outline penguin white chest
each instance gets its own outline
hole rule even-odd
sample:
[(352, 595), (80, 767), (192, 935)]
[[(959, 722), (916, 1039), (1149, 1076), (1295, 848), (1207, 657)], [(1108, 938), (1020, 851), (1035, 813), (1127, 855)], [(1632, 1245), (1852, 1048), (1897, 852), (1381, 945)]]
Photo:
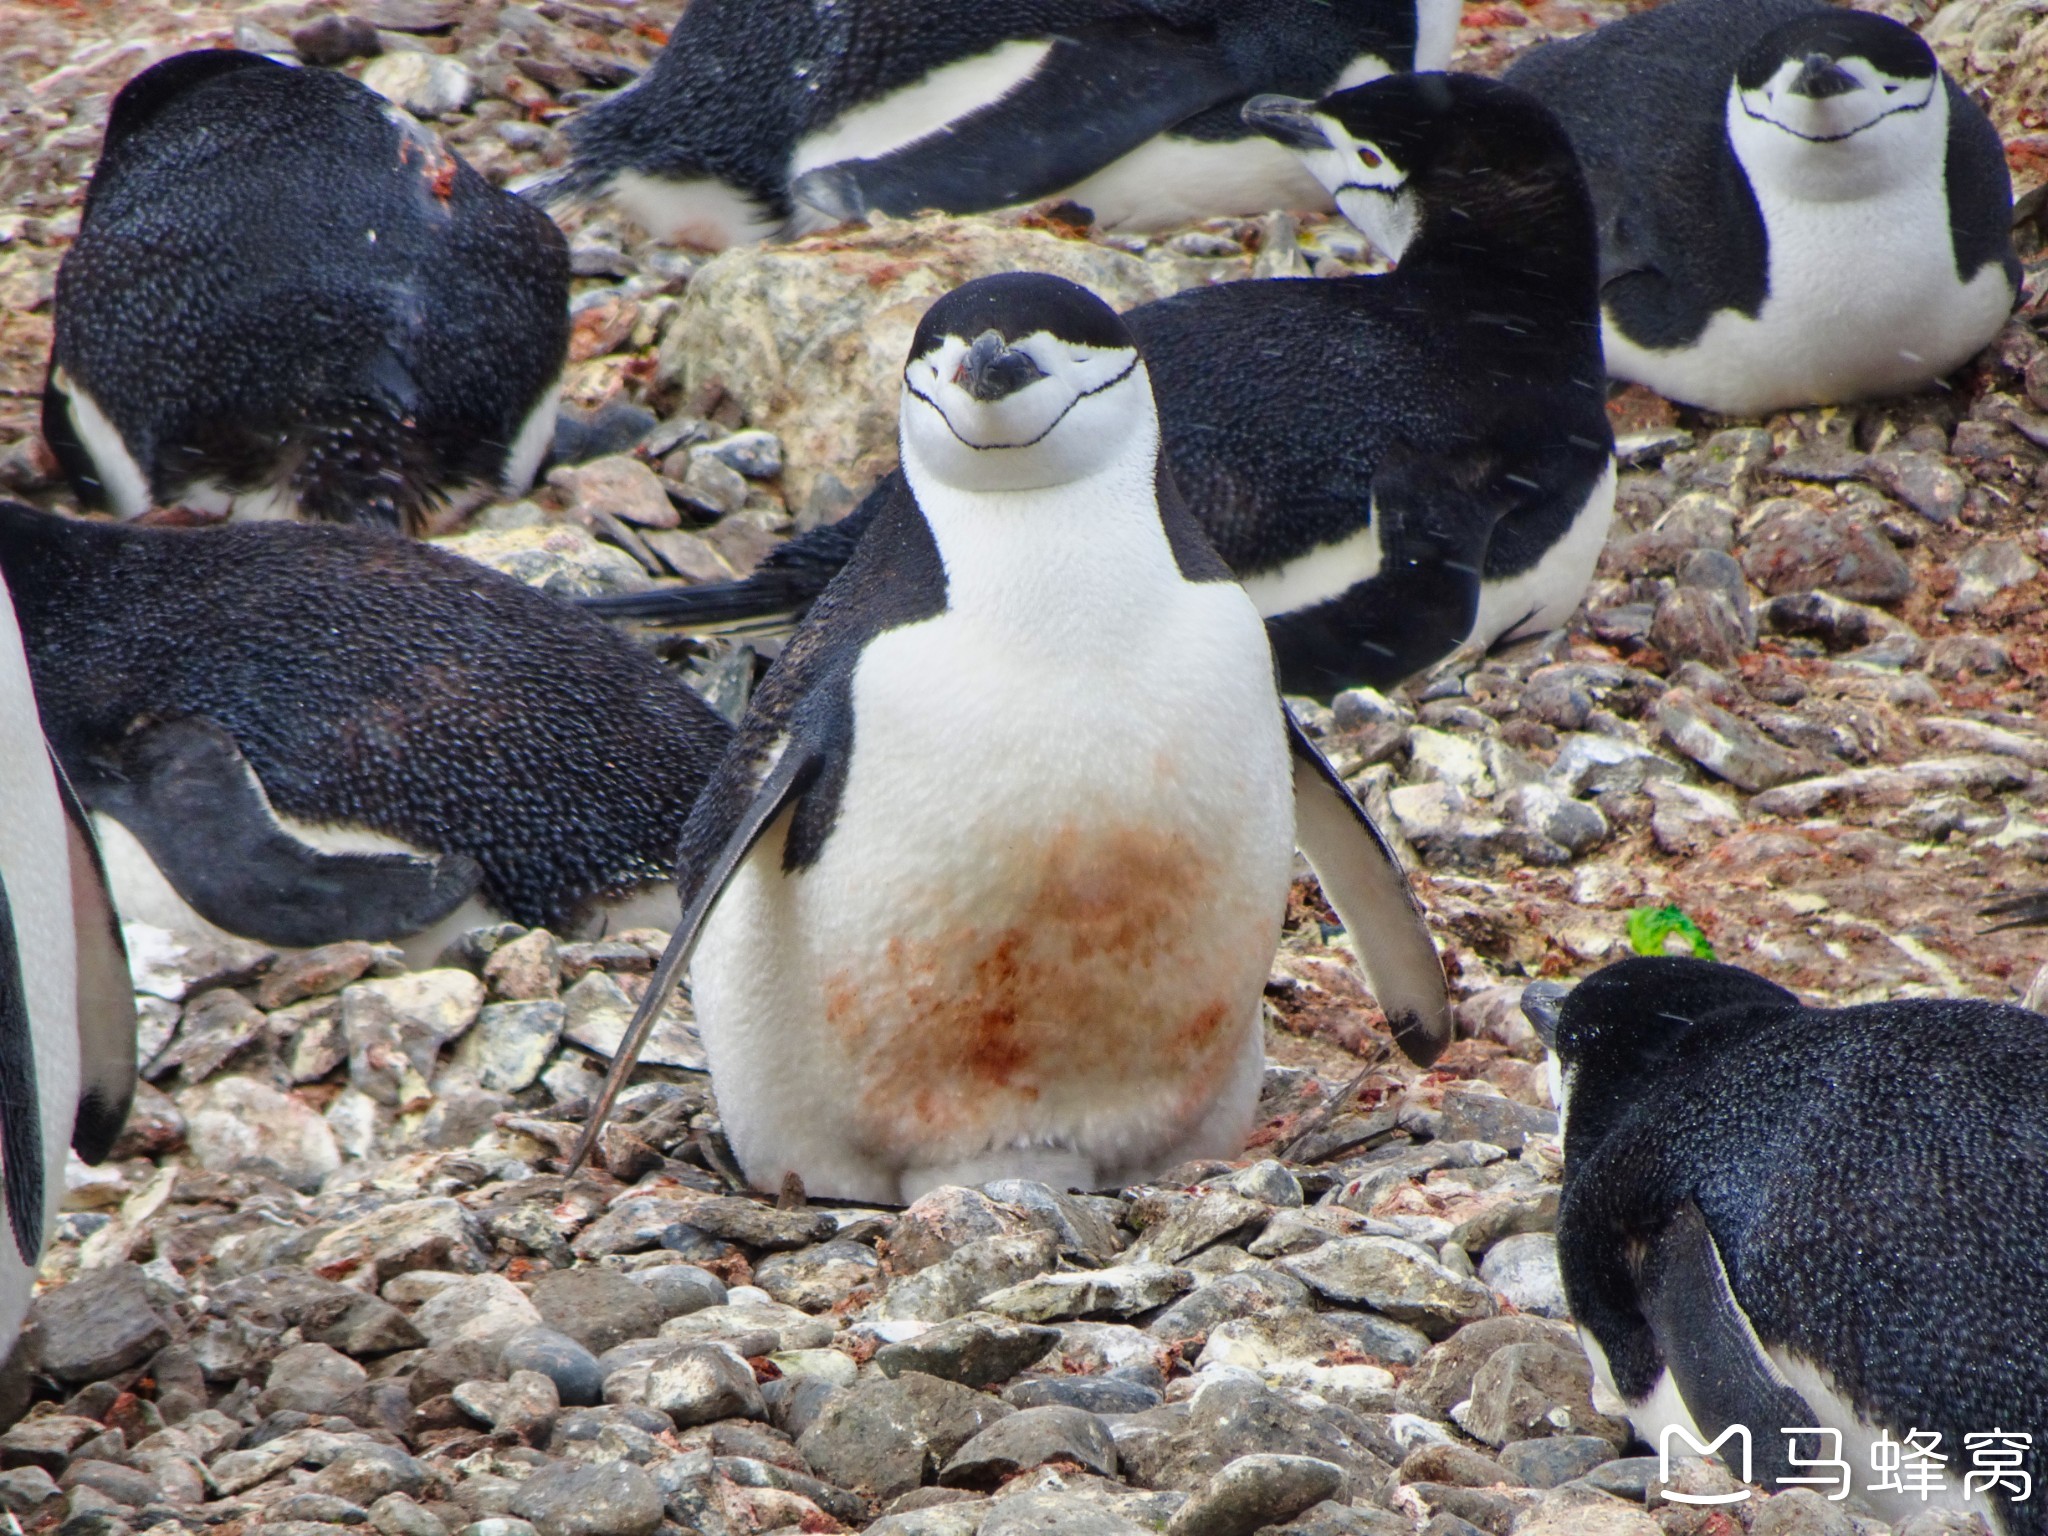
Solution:
[(1944, 171), (1945, 116), (1930, 110), (1911, 122), (1883, 123), (1840, 145), (1812, 145), (1731, 112), (1731, 140), (1758, 202), (1768, 245), (1768, 293), (1756, 316), (1720, 310), (1692, 346), (1663, 352), (1637, 347), (1609, 319), (1604, 334), (1610, 371), (1691, 403), (1739, 415), (1887, 395), (1916, 389), (1962, 365), (1996, 336), (2014, 302), (2004, 269), (1990, 262), (1965, 283), (1957, 272)]
[(1024, 648), (1014, 628), (952, 612), (884, 634), (865, 649), (852, 683), (854, 744), (838, 815), (818, 861), (792, 876), (781, 873), (781, 838), (766, 839), (719, 900), (696, 955), (692, 982), (728, 1131), (752, 1178), (795, 1168), (813, 1191), (902, 1199), (931, 1184), (1018, 1174), (1093, 1183), (1242, 1145), (1259, 1080), (1258, 1001), (1277, 942), (1291, 868), (1292, 802), (1287, 751), (1262, 635), (1241, 590), (1181, 584), (1164, 611), (1146, 594), (1147, 630), (1130, 650), (1047, 619), (1052, 643)]

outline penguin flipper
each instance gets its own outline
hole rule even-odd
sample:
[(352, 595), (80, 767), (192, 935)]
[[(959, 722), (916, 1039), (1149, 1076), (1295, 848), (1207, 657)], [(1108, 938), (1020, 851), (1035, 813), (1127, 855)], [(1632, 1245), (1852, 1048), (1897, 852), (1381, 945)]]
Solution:
[(310, 947), (346, 939), (392, 939), (415, 932), (453, 911), (480, 884), (481, 868), (467, 856), (323, 852), (296, 838), (279, 823), (260, 782), (232, 737), (208, 718), (191, 717), (138, 729), (122, 742), (110, 769), (88, 785), (85, 797), (92, 809), (115, 817), (135, 836), (181, 897), (210, 922), (228, 931), (283, 947)]
[(1083, 180), (1163, 131), (1246, 90), (1219, 51), (1206, 41), (1158, 23), (1122, 21), (1083, 27), (1053, 40), (1045, 57), (1029, 76), (999, 98), (887, 154), (823, 165), (794, 178), (792, 198), (843, 222), (875, 211), (905, 217), (930, 208), (958, 214), (983, 212), (1049, 197)]
[(1392, 851), (1368, 815), (1289, 711), (1285, 713), (1294, 765), (1297, 843), (1316, 873), (1325, 894), (1350, 933), (1375, 995), (1404, 1054), (1421, 1067), (1432, 1063), (1451, 1041), (1452, 1025), (1447, 987), (1440, 959), (1408, 881)]
[(71, 1144), (84, 1161), (95, 1164), (105, 1160), (125, 1124), (133, 1100), (137, 1078), (137, 1017), (127, 955), (100, 854), (83, 806), (53, 753), (50, 760), (65, 811), (77, 953), (77, 1008), (80, 1061), (80, 1083)]
[(1781, 1430), (1817, 1425), (1812, 1408), (1771, 1364), (1750, 1322), (1735, 1299), (1718, 1246), (1698, 1205), (1687, 1199), (1648, 1250), (1641, 1279), (1643, 1311), (1670, 1375), (1695, 1423), (1710, 1441), (1735, 1424), (1752, 1430), (1753, 1467), (1758, 1480), (1768, 1485), (1793, 1474)]
[(4, 881), (0, 878), (0, 1158), (5, 1160), (0, 1174), (9, 1226), (20, 1259), (33, 1271), (40, 1255), (44, 1204), (44, 1167), (34, 1038), (13, 915)]
[(585, 1162), (671, 992), (687, 968), (703, 926), (719, 896), (754, 846), (776, 823), (794, 815), (800, 796), (816, 781), (826, 764), (827, 752), (793, 733), (743, 810), (712, 863), (702, 873), (622, 1040), (565, 1172), (573, 1175)]

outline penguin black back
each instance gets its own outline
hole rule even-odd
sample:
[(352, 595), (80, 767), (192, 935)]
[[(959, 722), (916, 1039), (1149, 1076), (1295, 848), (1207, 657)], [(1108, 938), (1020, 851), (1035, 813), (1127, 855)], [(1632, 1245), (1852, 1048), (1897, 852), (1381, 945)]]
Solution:
[[(2027, 1010), (1975, 1001), (1911, 1000), (1821, 1010), (1740, 969), (1684, 959), (1640, 958), (1607, 967), (1567, 995), (1553, 1029), (1567, 1097), (1565, 1186), (1558, 1219), (1561, 1267), (1574, 1318), (1601, 1348), (1622, 1396), (1642, 1403), (1678, 1354), (1716, 1326), (1694, 1309), (1677, 1335), (1659, 1327), (1658, 1258), (1667, 1235), (1700, 1218), (1726, 1271), (1726, 1287), (1761, 1345), (1821, 1415), (1794, 1423), (1839, 1423), (1814, 1398), (1823, 1376), (1865, 1422), (1901, 1437), (1909, 1427), (1940, 1432), (1952, 1475), (1964, 1463), (1964, 1435), (1999, 1429), (2037, 1430), (2048, 1395), (2048, 1356), (2031, 1344), (2048, 1333), (2048, 1307), (2037, 1278), (2048, 1259), (2048, 1020)], [(2007, 1504), (2007, 1533), (2048, 1530), (2041, 1504)], [(1766, 1466), (1780, 1426), (1750, 1422)], [(1688, 1390), (1685, 1401), (1704, 1428), (1711, 1416)]]
[(134, 516), (153, 502), (222, 512), (239, 499), (328, 520), (420, 527), (452, 500), (526, 485), (548, 440), (568, 336), (566, 243), (546, 215), (493, 187), (406, 114), (346, 76), (223, 49), (174, 57), (136, 77), (117, 97), (77, 239), (59, 271), (44, 430), (81, 497)]
[(113, 792), (131, 737), (192, 717), (212, 723), (237, 747), (276, 811), (308, 823), (358, 826), (481, 865), (483, 898), (515, 922), (565, 928), (592, 900), (673, 877), (678, 836), (695, 796), (732, 736), (728, 725), (647, 653), (555, 598), (444, 550), (369, 530), (264, 523), (209, 530), (123, 528), (65, 519), (0, 502), (0, 566), (14, 592), (47, 736), (87, 803)]

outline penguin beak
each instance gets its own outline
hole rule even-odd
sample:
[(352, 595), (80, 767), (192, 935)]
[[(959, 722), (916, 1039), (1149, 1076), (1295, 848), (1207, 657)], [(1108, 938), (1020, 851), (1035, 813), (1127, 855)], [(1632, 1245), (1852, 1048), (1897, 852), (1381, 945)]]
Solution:
[(1857, 91), (1862, 83), (1827, 55), (1811, 52), (1805, 59), (1800, 71), (1790, 84), (1789, 93), (1815, 100), (1822, 100)]
[(1555, 981), (1539, 980), (1529, 984), (1522, 994), (1520, 1006), (1546, 1048), (1554, 1052), (1556, 1048), (1556, 1032), (1563, 1002), (1569, 992), (1569, 988)]
[(953, 382), (981, 403), (992, 403), (1014, 393), (1045, 374), (1029, 355), (1011, 348), (999, 333), (991, 329), (977, 337), (958, 365)]
[(1331, 145), (1325, 131), (1315, 118), (1315, 103), (1283, 95), (1267, 94), (1254, 97), (1241, 108), (1242, 121), (1260, 133), (1299, 153), (1330, 149)]

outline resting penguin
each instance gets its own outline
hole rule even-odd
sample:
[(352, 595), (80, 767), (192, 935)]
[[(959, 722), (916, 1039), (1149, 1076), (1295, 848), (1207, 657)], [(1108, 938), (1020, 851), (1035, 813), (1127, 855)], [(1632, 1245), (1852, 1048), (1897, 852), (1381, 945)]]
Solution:
[(1564, 122), (1585, 165), (1599, 212), (1607, 363), (1611, 372), (1681, 401), (1740, 415), (1910, 391), (1955, 370), (1997, 335), (2017, 298), (2022, 274), (2011, 245), (2012, 190), (2000, 138), (1982, 111), (1941, 70), (1926, 43), (1895, 21), (1810, 0), (1676, 0), (1525, 54), (1504, 77), (1541, 98)]
[(1212, 216), (1324, 205), (1320, 188), (1240, 123), (1237, 106), (1250, 92), (1280, 90), (1315, 95), (1397, 70), (1447, 67), (1462, 0), (949, 0), (693, 0), (646, 78), (568, 124), (574, 160), (546, 197), (610, 195), (649, 230), (666, 239), (713, 248), (817, 228), (868, 213), (979, 212), (1060, 195), (1085, 205), (1107, 227), (1157, 229)]
[[(1909, 1430), (1939, 1433), (1949, 1492), (1927, 1502), (1981, 1511), (2004, 1536), (2048, 1533), (2039, 1444), (2048, 1397), (2048, 1298), (2039, 1281), (2048, 1253), (2048, 1020), (2022, 1009), (1972, 1001), (1900, 1001), (1837, 1009), (1804, 1008), (1791, 993), (1738, 968), (1678, 958), (1633, 958), (1605, 968), (1565, 995), (1554, 983), (1532, 984), (1522, 1004), (1553, 1053), (1566, 1159), (1556, 1235), (1565, 1292), (1595, 1372), (1597, 1407), (1625, 1413), (1653, 1448), (1673, 1423), (1704, 1445), (1734, 1423), (1751, 1430), (1756, 1481), (1816, 1475), (1789, 1462), (1829, 1456), (1829, 1442), (1812, 1432), (1788, 1444), (1781, 1429), (1810, 1426), (1838, 1431), (1857, 1491), (1891, 1522), (1925, 1506), (1912, 1491), (1874, 1492), (1871, 1446), (1881, 1433), (1902, 1444)], [(2019, 1463), (2035, 1487), (2030, 1501), (1963, 1486), (1976, 1458), (1965, 1436), (2030, 1431), (2036, 1442)]]
[(67, 1145), (91, 1163), (105, 1160), (128, 1115), (136, 1079), (136, 1017), (125, 952), (86, 817), (43, 739), (29, 672), (5, 581), (0, 581), (0, 1188), (10, 1241), (0, 1240), (0, 1359), (11, 1350), (30, 1302), (45, 1236), (62, 1200)]
[(180, 54), (138, 75), (116, 97), (78, 234), (56, 278), (54, 342), (44, 398), (43, 431), (80, 497), (128, 517), (175, 506), (203, 516), (305, 517), (425, 529), (487, 497), (524, 491), (551, 440), (568, 336), (566, 243), (546, 215), (493, 187), (406, 113), (346, 76), (225, 49)]
[(216, 529), (137, 528), (74, 520), (0, 502), (0, 569), (12, 583), (49, 742), (104, 829), (121, 915), (189, 934), (213, 927), (271, 944), (301, 948), (343, 939), (404, 940), (416, 962), (429, 962), (461, 928), (506, 919), (580, 937), (604, 926), (673, 925), (675, 848), (686, 814), (733, 734), (723, 720), (646, 652), (561, 600), (444, 550), (371, 529), (253, 523)]
[(1093, 1189), (1244, 1145), (1261, 1079), (1260, 996), (1275, 952), (1297, 836), (1360, 947), (1397, 1039), (1415, 1060), (1432, 1060), (1450, 1036), (1442, 971), (1401, 872), (1367, 818), (1281, 706), (1258, 616), (1180, 504), (1163, 461), (1147, 373), (1125, 325), (1085, 289), (1039, 273), (976, 280), (937, 302), (919, 325), (904, 374), (900, 433), (909, 494), (891, 503), (763, 682), (737, 740), (683, 832), (685, 915), (587, 1126), (593, 1138), (666, 989), (686, 964), (727, 1134), (749, 1179), (771, 1189), (794, 1173), (814, 1195), (906, 1202), (930, 1187), (1016, 1176)]
[[(1388, 77), (1314, 103), (1264, 96), (1245, 108), (1246, 119), (1298, 152), (1352, 220), (1400, 262), (1394, 273), (1323, 281), (1241, 282), (1199, 288), (1132, 310), (1125, 318), (1152, 376), (1168, 462), (1192, 512), (1266, 618), (1286, 690), (1321, 695), (1361, 683), (1386, 688), (1464, 645), (1484, 646), (1562, 626), (1589, 582), (1612, 514), (1615, 479), (1599, 344), (1593, 211), (1567, 142), (1552, 116), (1520, 92), (1472, 75)], [(598, 605), (616, 615), (703, 623), (784, 610), (813, 596), (885, 505), (906, 495), (898, 474), (843, 523), (791, 542), (746, 583), (634, 595)]]

